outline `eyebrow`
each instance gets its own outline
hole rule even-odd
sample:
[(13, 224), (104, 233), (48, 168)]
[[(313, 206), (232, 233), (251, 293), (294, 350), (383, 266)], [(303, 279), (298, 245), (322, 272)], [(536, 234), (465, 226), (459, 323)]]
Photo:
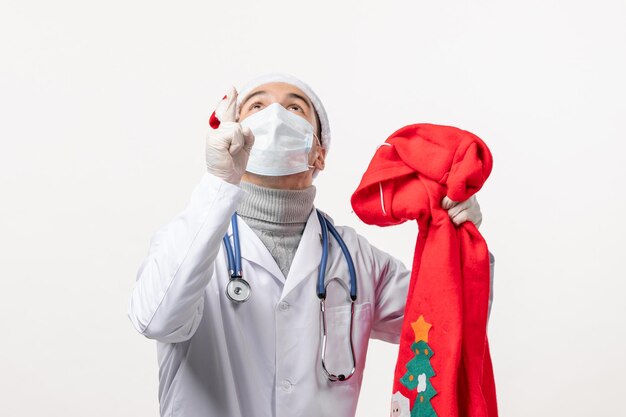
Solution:
[(309, 107), (309, 111), (311, 108), (311, 104), (310, 106), (309, 100), (302, 96), (296, 93), (290, 93), (289, 92), (288, 97), (292, 98), (296, 98), (301, 100)]
[[(312, 106), (311, 106), (310, 102), (306, 98), (299, 94), (295, 93), (289, 93), (288, 96), (290, 98), (296, 98), (301, 100), (306, 104), (309, 109), (310, 110)], [(263, 90), (260, 90), (256, 92), (247, 97), (245, 101), (242, 103), (242, 107), (243, 106), (250, 100), (254, 97), (260, 95), (268, 95), (267, 91)]]
[(258, 95), (266, 95), (267, 93), (267, 92), (263, 90), (260, 90), (256, 92), (247, 97), (245, 101), (242, 103), (242, 107), (244, 105), (250, 100), (254, 97)]

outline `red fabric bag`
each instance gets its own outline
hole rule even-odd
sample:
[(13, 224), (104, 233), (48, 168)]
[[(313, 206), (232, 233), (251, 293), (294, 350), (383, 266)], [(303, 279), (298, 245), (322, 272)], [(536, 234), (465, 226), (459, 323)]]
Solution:
[(473, 223), (467, 221), (456, 227), (440, 204), (445, 195), (457, 202), (465, 200), (481, 189), (492, 169), (492, 155), (484, 142), (472, 133), (454, 127), (429, 124), (415, 124), (398, 129), (378, 149), (351, 200), (354, 211), (365, 223), (383, 226), (399, 224), (409, 220), (416, 220), (419, 227), (394, 378), (392, 408), (392, 416), (493, 417), (498, 416), (495, 385), (487, 335), (487, 324), (489, 289), (489, 255), (486, 242)]

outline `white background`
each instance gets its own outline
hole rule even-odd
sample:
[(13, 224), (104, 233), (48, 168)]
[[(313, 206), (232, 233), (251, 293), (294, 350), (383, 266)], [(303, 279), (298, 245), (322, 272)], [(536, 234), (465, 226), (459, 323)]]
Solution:
[[(484, 218), (480, 229), (496, 257), (494, 301), (489, 330), (501, 416), (624, 416), (626, 326), (625, 277), (625, 153), (623, 127), (626, 116), (626, 4), (622, 1), (359, 1), (307, 2), (3, 1), (0, 10), (0, 415), (5, 416), (154, 416), (158, 415), (155, 343), (136, 333), (125, 313), (139, 263), (146, 254), (151, 233), (182, 210), (204, 170), (204, 140), (209, 112), (227, 89), (265, 71), (286, 71), (302, 78), (317, 91), (329, 111), (333, 140), (326, 171), (317, 178), (317, 206), (329, 212), (339, 224), (350, 224), (376, 244), (410, 264), (417, 227), (413, 224), (384, 229), (363, 225), (351, 211), (349, 200), (377, 145), (402, 125), (420, 122), (447, 124), (470, 130), (486, 141), (494, 156), (493, 173), (478, 195)], [(358, 416), (387, 416), (397, 346), (374, 341), (371, 345)]]

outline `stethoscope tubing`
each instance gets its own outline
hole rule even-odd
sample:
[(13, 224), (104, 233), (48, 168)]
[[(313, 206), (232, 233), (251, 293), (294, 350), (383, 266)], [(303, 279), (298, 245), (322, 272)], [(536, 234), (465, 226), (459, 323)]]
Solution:
[(231, 225), (233, 233), (234, 250), (230, 242), (229, 238), (227, 234), (223, 237), (223, 240), (227, 255), (229, 271), (231, 278), (242, 278), (241, 253), (239, 236), (238, 223), (236, 213), (231, 216)]
[(319, 210), (317, 210), (317, 216), (321, 227), (322, 241), (322, 255), (319, 268), (318, 275), (318, 279), (316, 292), (319, 299), (326, 299), (326, 289), (324, 284), (327, 265), (329, 245), (328, 238), (328, 225), (326, 220), (323, 216)]
[[(339, 245), (346, 260), (349, 272), (350, 280), (350, 297), (352, 301), (356, 300), (357, 294), (357, 290), (356, 271), (352, 257), (345, 243), (332, 223), (318, 210), (316, 210), (318, 219), (321, 227), (322, 239), (322, 255), (318, 275), (318, 279), (316, 291), (319, 299), (326, 299), (325, 277), (328, 262), (329, 242), (329, 233), (333, 236)], [(241, 278), (242, 274), (241, 253), (237, 215), (235, 212), (231, 218), (231, 223), (234, 245), (231, 245), (228, 235), (223, 236), (223, 240), (227, 255), (229, 270), (231, 278)]]
[[(321, 358), (322, 368), (326, 377), (331, 381), (346, 381), (354, 375), (356, 368), (356, 361), (354, 347), (352, 338), (355, 307), (355, 302), (357, 298), (357, 290), (356, 271), (352, 257), (345, 243), (334, 226), (317, 208), (316, 213), (321, 227), (322, 241), (322, 256), (320, 262), (316, 292), (320, 302), (320, 310), (322, 322), (322, 337)], [(352, 368), (348, 374), (335, 375), (326, 368), (327, 328), (325, 303), (328, 284), (336, 279), (350, 296), (351, 303), (349, 336), (352, 361)], [(250, 295), (250, 286), (242, 275), (241, 253), (237, 217), (237, 212), (231, 216), (234, 250), (226, 233), (223, 239), (227, 254), (229, 271), (231, 276), (227, 290), (228, 297), (238, 303), (245, 301)], [(339, 245), (347, 263), (350, 277), (350, 286), (349, 291), (346, 283), (338, 277), (333, 278), (326, 282), (326, 271), (328, 262), (329, 242), (329, 233), (333, 236)]]
[[(347, 263), (349, 271), (350, 281), (350, 297), (352, 301), (356, 301), (357, 295), (357, 288), (356, 273), (354, 263), (350, 253), (345, 243), (334, 226), (330, 221), (326, 221), (329, 232), (335, 239), (339, 245), (343, 253)], [(322, 286), (324, 280), (322, 278)]]

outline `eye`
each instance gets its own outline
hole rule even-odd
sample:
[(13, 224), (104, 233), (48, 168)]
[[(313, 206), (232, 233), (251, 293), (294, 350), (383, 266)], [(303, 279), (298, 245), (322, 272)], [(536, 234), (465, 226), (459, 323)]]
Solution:
[(288, 110), (292, 110), (303, 112), (303, 111), (302, 107), (297, 104), (292, 104), (287, 107)]
[(262, 104), (259, 102), (255, 102), (249, 106), (248, 108), (249, 112), (251, 110), (257, 110), (261, 108), (262, 108)]

